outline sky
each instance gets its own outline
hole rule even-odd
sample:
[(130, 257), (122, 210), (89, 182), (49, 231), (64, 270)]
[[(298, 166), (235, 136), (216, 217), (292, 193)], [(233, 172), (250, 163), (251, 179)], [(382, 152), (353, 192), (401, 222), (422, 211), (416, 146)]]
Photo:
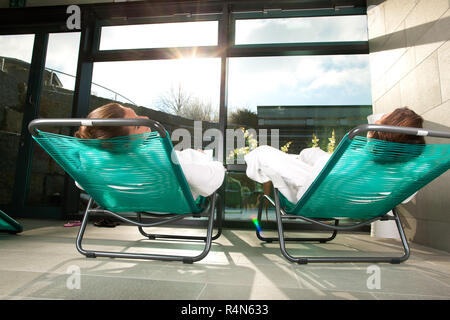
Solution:
[[(369, 64), (369, 55), (336, 55), (334, 56), (307, 56), (240, 58), (229, 58), (228, 99), (228, 107), (231, 112), (240, 108), (248, 108), (255, 111), (257, 106), (270, 105), (371, 104)], [(161, 96), (167, 93), (171, 87), (181, 86), (188, 93), (206, 102), (211, 102), (218, 110), (220, 82), (220, 59), (185, 57), (181, 59), (150, 61), (104, 62), (94, 64), (93, 82), (113, 90), (139, 105), (157, 109)], [(236, 44), (287, 42), (343, 41), (348, 40), (358, 41), (367, 40), (367, 24), (365, 16), (300, 18), (257, 20), (240, 20), (236, 26)], [(114, 49), (199, 45), (217, 45), (218, 22), (195, 22), (189, 23), (105, 27), (102, 31), (100, 49)], [(80, 33), (50, 34), (46, 66), (72, 75), (76, 74), (79, 39)], [(33, 43), (33, 35), (0, 36), (0, 56), (9, 56), (30, 62)], [(115, 98), (114, 93), (93, 85), (92, 93), (109, 98)], [(74, 78), (58, 75), (65, 87), (72, 90), (74, 86)], [(118, 100), (127, 101), (124, 97)]]

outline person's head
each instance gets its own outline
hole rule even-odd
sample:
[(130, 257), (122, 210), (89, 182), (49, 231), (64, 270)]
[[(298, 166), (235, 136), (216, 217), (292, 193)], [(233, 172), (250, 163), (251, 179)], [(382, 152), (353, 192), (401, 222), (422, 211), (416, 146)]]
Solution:
[[(406, 107), (402, 108), (398, 108), (391, 112), (392, 113), (385, 114), (382, 118), (375, 122), (375, 124), (397, 126), (405, 127), (422, 128), (423, 126), (423, 119), (422, 117)], [(367, 137), (382, 140), (400, 143), (417, 144), (425, 144), (424, 136), (418, 136), (394, 133), (373, 131), (369, 131)]]
[[(75, 134), (75, 138), (88, 139), (105, 139), (149, 132), (149, 128), (145, 126), (132, 126), (134, 127), (126, 126), (110, 126), (106, 127), (96, 126), (80, 126), (79, 130)], [(93, 110), (87, 117), (91, 119), (97, 118), (102, 119), (140, 118), (144, 118), (148, 119), (148, 117), (142, 116), (137, 116), (133, 109), (125, 107), (117, 103), (110, 103)]]

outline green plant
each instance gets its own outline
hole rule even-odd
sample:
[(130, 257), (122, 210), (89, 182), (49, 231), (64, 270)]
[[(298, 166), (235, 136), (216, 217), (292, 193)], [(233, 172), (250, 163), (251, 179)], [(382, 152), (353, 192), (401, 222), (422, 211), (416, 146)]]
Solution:
[(316, 135), (313, 132), (312, 137), (313, 135), (312, 143), (312, 147), (314, 148), (318, 148), (319, 146), (319, 144), (318, 144), (320, 140), (321, 139), (318, 139)]
[(236, 160), (238, 156), (242, 156), (246, 154), (247, 154), (258, 146), (257, 140), (253, 137), (253, 134), (249, 133), (249, 131), (242, 127), (240, 129), (244, 134), (244, 147), (238, 148), (235, 149), (231, 151), (227, 158), (228, 161), (235, 160)]
[[(244, 134), (245, 144), (244, 142), (244, 147), (234, 149), (234, 150), (230, 151), (226, 161), (230, 162), (237, 159), (237, 157), (242, 156), (247, 154), (258, 146), (258, 142), (257, 141), (249, 131), (242, 127), (239, 129), (242, 130)], [(292, 144), (292, 141), (290, 141), (280, 148), (281, 151), (287, 153), (291, 144)]]
[(335, 136), (335, 131), (333, 128), (332, 134), (330, 138), (328, 138), (329, 142), (327, 146), (327, 152), (329, 153), (333, 153), (335, 148), (336, 141)]
[(280, 149), (281, 151), (287, 153), (289, 148), (292, 143), (292, 141), (287, 142), (284, 146), (283, 145)]
[(336, 143), (335, 131), (333, 128), (332, 132), (331, 137), (328, 138), (329, 143), (325, 146), (323, 143), (322, 148), (319, 144), (320, 139), (319, 139), (315, 133), (312, 134), (312, 146), (310, 147), (316, 148), (320, 148), (325, 151), (329, 153), (333, 153), (335, 149)]

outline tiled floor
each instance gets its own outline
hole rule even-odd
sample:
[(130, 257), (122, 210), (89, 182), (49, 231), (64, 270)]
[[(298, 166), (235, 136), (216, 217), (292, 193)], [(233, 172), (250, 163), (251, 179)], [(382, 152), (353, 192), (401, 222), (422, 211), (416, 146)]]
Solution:
[[(19, 235), (0, 234), (0, 299), (229, 299), (439, 299), (450, 299), (450, 254), (411, 243), (412, 254), (409, 260), (399, 265), (376, 264), (374, 274), (369, 264), (317, 264), (299, 265), (291, 263), (282, 257), (278, 243), (266, 244), (258, 240), (252, 230), (225, 230), (223, 235), (213, 243), (211, 251), (205, 259), (191, 265), (175, 262), (101, 258), (89, 259), (79, 254), (75, 247), (75, 240), (78, 228), (64, 228), (61, 221), (21, 220), (25, 231)], [(95, 228), (91, 223), (86, 233), (85, 249), (94, 249), (157, 253), (165, 252), (191, 254), (200, 253), (203, 243), (170, 241), (166, 242), (144, 240), (135, 227), (122, 225), (114, 229)], [(288, 250), (294, 254), (318, 255), (347, 254), (357, 254), (369, 250), (378, 253), (400, 254), (399, 243), (395, 240), (376, 240), (367, 235), (340, 234), (334, 241), (327, 244), (310, 243), (298, 244), (288, 244)], [(172, 232), (196, 234), (204, 234), (203, 230), (159, 228), (158, 232)], [(379, 275), (379, 289), (374, 278)], [(81, 271), (78, 278), (76, 270)]]

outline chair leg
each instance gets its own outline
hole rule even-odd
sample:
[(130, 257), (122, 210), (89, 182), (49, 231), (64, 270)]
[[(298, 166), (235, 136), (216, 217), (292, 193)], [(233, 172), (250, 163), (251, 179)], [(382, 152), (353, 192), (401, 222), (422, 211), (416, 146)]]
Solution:
[[(316, 242), (325, 243), (332, 240), (336, 237), (338, 231), (334, 230), (331, 236), (327, 238), (288, 238), (284, 238), (284, 241), (289, 241), (310, 242)], [(275, 208), (275, 206), (269, 199), (264, 196), (261, 200), (258, 208), (258, 212), (257, 219), (260, 226), (261, 226), (261, 223), (262, 213), (264, 205), (264, 201), (266, 201), (270, 204), (272, 204)], [(266, 237), (262, 236), (261, 232), (257, 228), (256, 232), (257, 238), (261, 240), (266, 242), (271, 243), (274, 241), (279, 241), (279, 237)], [(335, 219), (335, 226), (338, 226), (339, 222), (339, 220)]]
[(383, 262), (395, 264), (405, 261), (409, 258), (410, 253), (408, 244), (398, 215), (395, 209), (393, 210), (394, 216), (401, 239), (404, 250), (404, 254), (399, 257), (328, 257), (295, 257), (289, 254), (286, 249), (283, 228), (278, 190), (275, 190), (274, 194), (276, 210), (276, 214), (280, 246), (283, 256), (290, 261), (300, 264), (314, 263), (327, 263), (350, 262), (356, 262), (354, 263), (362, 262), (379, 263)]
[[(158, 234), (150, 234), (144, 231), (143, 227), (139, 226), (138, 229), (142, 235), (150, 240), (161, 239), (168, 239), (191, 240), (198, 240), (207, 241), (207, 237), (197, 236), (176, 235)], [(221, 205), (217, 207), (217, 232), (213, 237), (212, 235), (212, 240), (216, 240), (221, 236), (222, 232), (222, 220), (223, 214)], [(142, 213), (137, 213), (138, 222), (142, 221)], [(221, 202), (217, 198), (220, 196), (216, 193), (216, 203)]]
[(89, 258), (94, 258), (96, 257), (94, 252), (92, 251), (88, 251), (83, 249), (82, 244), (82, 240), (87, 226), (89, 215), (89, 211), (93, 203), (93, 199), (89, 197), (89, 199), (80, 228), (77, 236), (76, 245), (77, 250), (82, 254)]
[(394, 259), (390, 262), (395, 264), (400, 263), (407, 260), (409, 258), (410, 254), (410, 250), (406, 236), (403, 228), (396, 208), (392, 209), (394, 215), (396, 224), (398, 229), (402, 244), (404, 251), (404, 255), (396, 259)]
[(214, 221), (215, 204), (216, 200), (216, 194), (213, 194), (211, 201), (205, 246), (202, 252), (196, 256), (184, 256), (168, 255), (146, 254), (127, 253), (102, 251), (86, 250), (82, 248), (82, 241), (87, 224), (89, 215), (89, 210), (92, 204), (92, 199), (90, 199), (87, 207), (84, 216), (77, 238), (76, 245), (78, 251), (82, 254), (89, 258), (103, 257), (118, 258), (141, 259), (155, 260), (172, 261), (181, 261), (184, 263), (192, 263), (201, 260), (209, 253), (211, 246)]

